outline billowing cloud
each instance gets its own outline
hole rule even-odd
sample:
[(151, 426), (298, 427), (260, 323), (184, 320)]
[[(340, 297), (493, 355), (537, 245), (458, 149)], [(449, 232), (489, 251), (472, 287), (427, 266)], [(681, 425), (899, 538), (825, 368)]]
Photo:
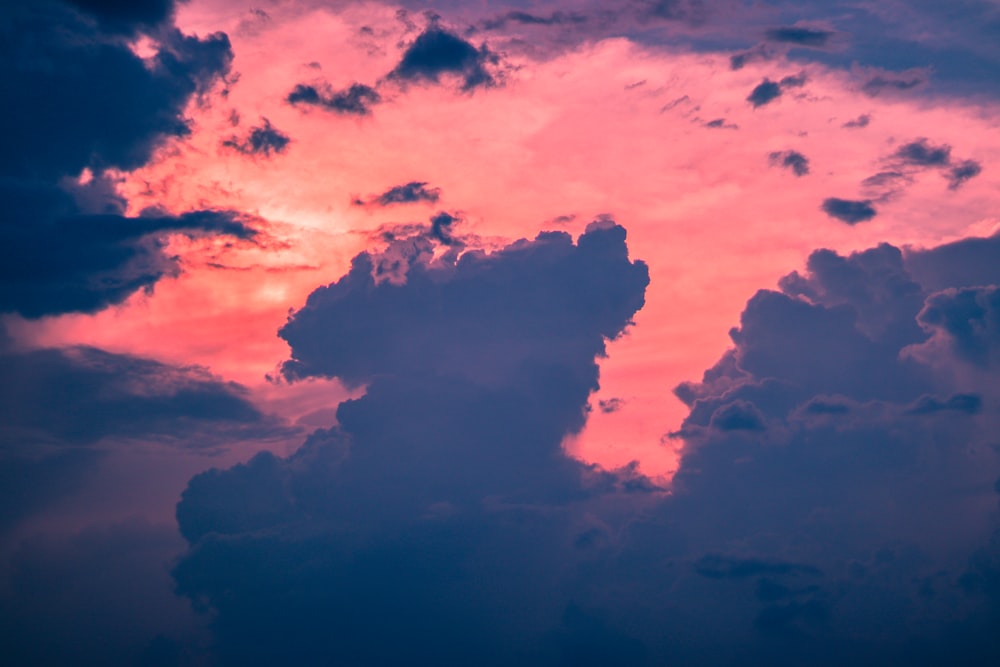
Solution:
[(850, 225), (856, 224), (872, 219), (878, 213), (870, 200), (850, 200), (832, 197), (824, 200), (821, 207), (823, 211), (829, 215)]
[[(340, 405), (337, 428), (318, 431), (288, 460), (265, 454), (229, 471), (214, 471), (193, 479), (178, 508), (178, 521), (192, 549), (174, 572), (180, 591), (218, 608), (220, 647), (225, 660), (262, 663), (284, 654), (304, 663), (340, 659), (366, 663), (408, 657), (452, 665), (471, 658), (499, 664), (528, 647), (559, 652), (569, 641), (547, 633), (559, 629), (570, 602), (560, 595), (516, 621), (503, 612), (536, 597), (552, 566), (521, 538), (525, 529), (575, 562), (609, 538), (599, 520), (579, 517), (569, 509), (618, 487), (619, 479), (567, 458), (560, 449), (561, 437), (582, 427), (588, 394), (597, 388), (596, 356), (602, 355), (606, 338), (618, 336), (643, 302), (647, 267), (628, 260), (622, 227), (597, 222), (574, 244), (566, 233), (549, 232), (487, 255), (476, 251), (434, 258), (423, 240), (414, 241), (403, 284), (379, 280), (370, 254), (359, 255), (345, 278), (313, 293), (279, 333), (291, 345), (292, 359), (283, 366), (286, 377), (335, 376), (349, 383), (367, 383), (366, 396)], [(401, 640), (383, 644), (373, 653), (367, 634), (378, 625)], [(462, 626), (461, 634), (430, 632), (429, 628)], [(471, 574), (456, 578), (455, 566)], [(482, 587), (473, 580), (503, 585)]]
[(232, 137), (222, 142), (223, 146), (237, 151), (246, 155), (261, 155), (268, 157), (275, 153), (280, 153), (284, 152), (291, 140), (289, 136), (272, 126), (268, 118), (263, 118), (261, 125), (252, 127), (244, 138)]

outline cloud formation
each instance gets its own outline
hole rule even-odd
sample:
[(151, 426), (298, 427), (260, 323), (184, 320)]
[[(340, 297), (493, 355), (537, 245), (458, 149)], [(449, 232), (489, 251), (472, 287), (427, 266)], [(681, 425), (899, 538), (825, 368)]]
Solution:
[(809, 172), (809, 160), (802, 154), (793, 150), (787, 150), (785, 151), (776, 151), (768, 154), (769, 163), (773, 166), (777, 166), (791, 170), (797, 177), (806, 176)]
[(339, 114), (365, 116), (371, 114), (371, 107), (378, 104), (382, 101), (382, 97), (375, 88), (361, 83), (353, 83), (348, 88), (341, 90), (334, 90), (329, 84), (323, 83), (318, 85), (298, 84), (286, 98), (287, 103), (294, 105), (300, 104), (319, 107)]
[(502, 75), (498, 69), (502, 59), (484, 44), (478, 48), (455, 34), (432, 22), (405, 50), (400, 61), (386, 77), (395, 81), (438, 84), (443, 76), (456, 76), (461, 82), (461, 90), (466, 91), (498, 85), (502, 80)]
[(849, 200), (831, 197), (824, 200), (821, 207), (823, 211), (829, 215), (850, 225), (854, 225), (872, 219), (878, 213), (870, 200)]
[[(454, 665), (469, 659), (500, 665), (529, 646), (556, 655), (578, 639), (574, 624), (588, 625), (587, 614), (570, 612), (561, 594), (518, 620), (505, 613), (535, 595), (550, 566), (522, 538), (524, 529), (539, 536), (545, 546), (578, 559), (607, 538), (599, 523), (578, 520), (570, 508), (612, 491), (629, 478), (600, 473), (562, 454), (561, 437), (582, 427), (587, 396), (598, 387), (595, 357), (603, 354), (605, 340), (619, 335), (643, 302), (647, 267), (628, 260), (623, 228), (595, 222), (575, 245), (567, 234), (551, 231), (488, 255), (476, 251), (433, 258), (427, 239), (411, 240), (404, 284), (379, 280), (377, 258), (359, 254), (344, 279), (315, 291), (280, 332), (293, 351), (282, 372), (291, 380), (320, 376), (368, 386), (364, 397), (339, 406), (338, 427), (318, 431), (288, 460), (265, 454), (228, 471), (214, 471), (193, 479), (178, 508), (178, 521), (192, 548), (174, 573), (181, 592), (207, 601), (219, 611), (218, 636), (225, 661), (262, 663), (284, 654), (306, 664), (339, 659), (371, 664), (404, 657)], [(377, 626), (401, 639), (374, 649), (367, 636)], [(547, 635), (550, 620), (559, 628), (566, 613), (568, 638)], [(460, 635), (430, 629), (462, 627)], [(455, 577), (457, 567), (475, 578)], [(474, 581), (503, 584), (497, 590)]]
[(419, 181), (411, 181), (405, 184), (393, 186), (384, 192), (367, 200), (357, 199), (353, 201), (353, 205), (386, 207), (399, 204), (420, 203), (437, 203), (441, 196), (441, 188), (429, 187), (427, 182)]
[(266, 157), (284, 152), (291, 140), (289, 136), (272, 126), (268, 118), (263, 118), (261, 125), (252, 127), (244, 138), (232, 137), (222, 142), (223, 147), (229, 148), (246, 155), (262, 155)]

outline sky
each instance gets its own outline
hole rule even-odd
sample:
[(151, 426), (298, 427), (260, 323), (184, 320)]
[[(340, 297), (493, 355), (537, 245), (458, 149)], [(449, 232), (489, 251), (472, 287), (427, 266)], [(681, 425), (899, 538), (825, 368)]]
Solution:
[(0, 655), (8, 665), (814, 665), (1000, 665), (1000, 215), (1000, 3), (995, 0), (696, 0), (401, 2), (337, 0), (43, 0), (0, 7), (1, 154), (0, 158)]

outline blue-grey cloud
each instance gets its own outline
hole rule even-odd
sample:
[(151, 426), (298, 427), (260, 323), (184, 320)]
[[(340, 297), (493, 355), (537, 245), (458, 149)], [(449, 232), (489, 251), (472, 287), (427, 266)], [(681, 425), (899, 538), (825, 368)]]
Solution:
[(809, 172), (809, 160), (802, 154), (793, 150), (777, 151), (769, 153), (768, 157), (769, 163), (773, 166), (779, 166), (791, 170), (797, 177), (806, 176)]
[[(556, 590), (537, 607), (538, 591), (553, 571), (537, 551), (560, 554), (557, 568), (575, 568), (608, 548), (609, 533), (599, 520), (578, 520), (573, 507), (606, 493), (643, 494), (649, 487), (592, 469), (562, 454), (561, 437), (582, 427), (588, 394), (597, 388), (596, 356), (603, 354), (606, 338), (618, 336), (643, 301), (647, 267), (628, 260), (623, 228), (597, 222), (575, 243), (563, 232), (549, 232), (489, 254), (474, 252), (434, 259), (426, 238), (411, 239), (404, 283), (376, 279), (377, 258), (360, 254), (344, 279), (315, 291), (279, 333), (291, 346), (292, 360), (283, 366), (286, 377), (336, 376), (349, 384), (367, 383), (366, 395), (339, 406), (336, 427), (315, 432), (288, 460), (262, 454), (243, 465), (193, 478), (178, 508), (178, 521), (192, 548), (174, 572), (180, 592), (217, 609), (216, 635), (222, 661), (262, 664), (282, 656), (303, 664), (341, 660), (365, 665), (411, 660), (437, 664), (505, 664), (516, 655), (542, 665), (583, 650), (635, 645), (612, 626), (587, 639), (580, 630), (603, 625)], [(455, 573), (455, 566), (492, 585), (484, 588)], [(397, 641), (371, 644), (375, 632), (389, 631)], [(525, 530), (538, 537), (534, 544), (523, 541)], [(530, 611), (507, 617), (517, 607)]]
[(778, 83), (766, 78), (752, 90), (746, 99), (756, 108), (766, 105), (778, 98), (789, 88), (802, 87), (806, 82), (806, 77), (805, 74), (783, 77)]
[(829, 215), (850, 225), (856, 224), (872, 219), (878, 213), (870, 200), (849, 200), (831, 197), (824, 200), (821, 207), (823, 211)]
[(962, 162), (951, 167), (947, 175), (949, 182), (949, 188), (953, 190), (957, 189), (967, 181), (977, 176), (982, 172), (982, 168), (981, 164), (974, 160), (963, 160)]
[(846, 128), (862, 128), (867, 127), (870, 123), (872, 117), (868, 114), (862, 114), (856, 118), (845, 122), (842, 126)]
[(289, 136), (272, 126), (268, 118), (263, 118), (261, 125), (252, 127), (244, 138), (232, 137), (222, 142), (223, 146), (237, 151), (246, 155), (261, 155), (268, 157), (275, 153), (281, 153), (285, 151), (291, 140)]
[(822, 48), (826, 45), (834, 33), (828, 30), (816, 29), (799, 26), (783, 26), (766, 30), (766, 38), (770, 41), (817, 48)]
[(354, 83), (342, 90), (335, 90), (327, 84), (311, 85), (298, 83), (285, 99), (289, 104), (314, 106), (340, 114), (364, 116), (370, 114), (372, 106), (379, 104), (383, 99), (375, 88), (362, 83)]
[(353, 203), (360, 206), (367, 205), (373, 205), (384, 207), (400, 204), (421, 203), (435, 203), (439, 201), (441, 196), (441, 188), (429, 187), (427, 182), (419, 181), (411, 181), (402, 185), (393, 186), (384, 192), (367, 200), (355, 199)]
[(388, 75), (389, 79), (405, 82), (420, 82), (439, 83), (442, 77), (447, 75), (459, 77), (462, 81), (461, 88), (467, 92), (476, 88), (496, 86), (501, 80), (497, 67), (501, 61), (500, 55), (490, 50), (486, 44), (477, 47), (433, 22), (405, 50), (400, 61)]

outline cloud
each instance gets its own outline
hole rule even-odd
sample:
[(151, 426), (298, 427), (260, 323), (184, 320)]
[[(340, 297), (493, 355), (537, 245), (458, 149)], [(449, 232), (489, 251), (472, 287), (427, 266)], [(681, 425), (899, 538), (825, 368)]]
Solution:
[(901, 146), (892, 156), (904, 164), (923, 167), (945, 166), (951, 162), (951, 149), (950, 145), (933, 146), (925, 139), (921, 138), (913, 142)]
[[(450, 251), (436, 258), (422, 240), (412, 241), (404, 282), (377, 281), (378, 259), (366, 253), (355, 258), (350, 272), (336, 283), (316, 290), (280, 331), (293, 356), (282, 368), (288, 379), (337, 376), (349, 384), (366, 384), (365, 396), (339, 406), (336, 427), (317, 431), (287, 460), (263, 453), (243, 465), (194, 477), (177, 508), (180, 528), (192, 547), (174, 572), (179, 591), (218, 610), (217, 641), (223, 660), (263, 664), (281, 655), (298, 662), (341, 660), (368, 664), (406, 659), (437, 664), (505, 664), (515, 655), (539, 655), (554, 661), (591, 643), (594, 650), (634, 644), (548, 585), (606, 549), (610, 536), (601, 522), (572, 509), (606, 493), (645, 494), (648, 486), (630, 483), (634, 473), (605, 474), (566, 457), (559, 446), (564, 435), (582, 427), (588, 395), (598, 387), (595, 357), (603, 354), (606, 339), (619, 336), (643, 301), (647, 267), (628, 259), (623, 228), (604, 222), (592, 224), (576, 243), (564, 232), (548, 232), (492, 253)], [(369, 635), (377, 628), (397, 638), (373, 648)], [(598, 636), (580, 636), (581, 628), (601, 628)]]
[(805, 74), (783, 77), (778, 83), (765, 78), (763, 82), (757, 85), (746, 99), (755, 108), (768, 104), (782, 95), (784, 91), (790, 88), (803, 86), (807, 80)]
[(262, 155), (269, 158), (273, 153), (283, 153), (290, 142), (290, 137), (272, 126), (267, 118), (262, 118), (262, 125), (252, 127), (245, 138), (240, 139), (235, 136), (222, 142), (223, 146), (229, 148), (246, 155)]
[(113, 32), (131, 33), (152, 29), (171, 18), (175, 10), (175, 0), (143, 0), (135, 2), (124, 2), (120, 0), (63, 0), (68, 4), (77, 8), (96, 19), (103, 29)]
[(773, 166), (779, 166), (791, 170), (796, 176), (800, 177), (809, 174), (809, 160), (802, 154), (792, 149), (787, 151), (778, 151), (769, 153), (768, 157), (769, 163)]
[(827, 214), (850, 225), (852, 225), (872, 219), (877, 214), (877, 210), (872, 206), (871, 200), (848, 200), (830, 197), (824, 200), (821, 208)]
[(945, 289), (929, 297), (917, 320), (927, 330), (933, 332), (956, 357), (971, 364), (985, 368), (992, 368), (1000, 364), (1000, 287), (994, 285)]
[(188, 236), (225, 235), (244, 240), (253, 239), (256, 233), (236, 213), (225, 211), (196, 211), (173, 216), (151, 212), (136, 219), (112, 213), (86, 214), (81, 212), (68, 194), (57, 188), (42, 186), (32, 188), (4, 183), (0, 185), (0, 200), (7, 204), (5, 222), (0, 227), (0, 312), (15, 312), (30, 318), (69, 312), (93, 312), (123, 301), (138, 290), (149, 289), (163, 277), (178, 275), (178, 259), (165, 254), (162, 239), (167, 234), (182, 234)]
[(769, 41), (792, 44), (799, 46), (818, 48), (825, 47), (834, 33), (828, 30), (816, 29), (799, 26), (784, 26), (768, 29), (765, 34)]
[[(150, 288), (160, 277), (177, 274), (177, 261), (163, 253), (162, 237), (175, 232), (190, 235), (221, 234), (249, 240), (254, 234), (244, 220), (229, 212), (201, 211), (172, 216), (151, 214), (138, 218), (123, 217), (124, 203), (103, 171), (110, 168), (130, 170), (146, 164), (160, 145), (190, 133), (183, 112), (189, 101), (204, 94), (228, 72), (233, 57), (228, 38), (220, 32), (201, 38), (189, 36), (166, 24), (157, 28), (158, 48), (148, 59), (139, 58), (118, 35), (108, 35), (75, 12), (60, 5), (38, 3), (23, 7), (6, 6), (2, 11), (12, 40), (0, 56), (0, 88), (17, 91), (18, 101), (0, 108), (0, 123), (17, 130), (6, 133), (8, 148), (0, 158), (0, 205), (6, 213), (0, 220), (0, 312), (16, 312), (31, 318), (66, 312), (90, 312), (122, 301), (137, 290)], [(80, 3), (103, 16), (169, 16), (167, 5), (125, 7), (116, 3)], [(79, 177), (86, 169), (92, 176), (88, 183)]]
[(405, 184), (394, 186), (379, 195), (371, 197), (367, 202), (356, 198), (353, 203), (357, 205), (373, 205), (384, 207), (400, 204), (418, 203), (422, 202), (435, 203), (439, 201), (441, 194), (440, 188), (427, 188), (427, 182), (417, 181), (412, 181)]
[(956, 190), (967, 181), (979, 175), (982, 171), (982, 166), (977, 162), (973, 160), (963, 160), (962, 162), (952, 167), (948, 173), (949, 185), (949, 189)]
[(868, 114), (862, 114), (856, 118), (846, 122), (841, 126), (847, 128), (862, 128), (867, 127), (870, 123), (872, 117)]
[(477, 48), (460, 37), (432, 22), (406, 49), (399, 63), (388, 75), (389, 79), (405, 82), (420, 82), (439, 83), (442, 76), (451, 75), (459, 77), (462, 81), (461, 89), (468, 92), (478, 87), (492, 87), (500, 82), (500, 73), (496, 70), (502, 59), (484, 44)]
[(878, 72), (867, 77), (862, 85), (862, 91), (869, 96), (875, 97), (886, 91), (904, 92), (918, 88), (927, 83), (927, 76), (922, 72), (906, 73)]
[(371, 114), (371, 107), (381, 102), (382, 98), (376, 89), (365, 84), (353, 83), (348, 88), (341, 90), (335, 90), (327, 84), (312, 85), (298, 84), (286, 98), (287, 103), (294, 105), (302, 104), (319, 107), (339, 114), (364, 116)]
[(553, 11), (546, 16), (518, 10), (512, 10), (492, 18), (483, 21), (481, 25), (484, 30), (499, 30), (512, 23), (521, 25), (536, 26), (547, 26), (578, 25), (588, 22), (588, 17), (584, 14), (576, 12)]

